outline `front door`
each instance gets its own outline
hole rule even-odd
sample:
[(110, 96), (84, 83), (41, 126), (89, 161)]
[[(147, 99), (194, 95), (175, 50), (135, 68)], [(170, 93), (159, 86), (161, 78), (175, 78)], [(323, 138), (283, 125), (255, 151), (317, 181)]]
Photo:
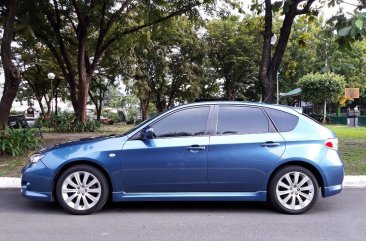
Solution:
[(135, 136), (124, 144), (122, 154), (122, 183), (124, 191), (128, 193), (179, 192), (203, 192), (208, 191), (207, 168), (207, 157), (209, 138), (206, 132), (206, 128), (210, 107), (204, 106), (202, 107), (196, 107), (179, 110), (171, 114), (168, 114), (151, 125), (156, 136), (154, 139), (142, 140)]

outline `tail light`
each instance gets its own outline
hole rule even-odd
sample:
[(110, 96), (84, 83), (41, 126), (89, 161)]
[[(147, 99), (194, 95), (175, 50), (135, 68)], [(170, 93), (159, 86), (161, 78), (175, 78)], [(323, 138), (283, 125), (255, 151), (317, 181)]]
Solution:
[(333, 138), (331, 139), (327, 139), (324, 144), (324, 146), (330, 149), (332, 149), (338, 151), (338, 140), (337, 138)]

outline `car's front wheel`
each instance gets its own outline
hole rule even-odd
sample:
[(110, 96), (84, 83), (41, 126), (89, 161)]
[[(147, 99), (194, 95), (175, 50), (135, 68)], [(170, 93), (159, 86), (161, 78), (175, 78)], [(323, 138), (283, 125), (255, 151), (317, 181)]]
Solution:
[(305, 212), (309, 210), (316, 203), (319, 193), (319, 189), (317, 181), (314, 175), (307, 169), (303, 167), (299, 166), (288, 166), (281, 169), (275, 174), (271, 180), (269, 187), (269, 197), (272, 204), (276, 209), (282, 212), (289, 214), (300, 214)]
[(58, 180), (56, 187), (56, 196), (59, 203), (64, 209), (73, 214), (88, 214), (99, 211), (104, 206), (108, 199), (109, 189), (108, 183), (106, 178), (101, 171), (94, 167), (86, 165), (76, 165), (63, 172)]

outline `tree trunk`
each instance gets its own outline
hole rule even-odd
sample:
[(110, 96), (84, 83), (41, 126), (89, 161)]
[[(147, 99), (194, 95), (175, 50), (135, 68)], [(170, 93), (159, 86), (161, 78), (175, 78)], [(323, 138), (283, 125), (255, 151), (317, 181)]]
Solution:
[(42, 119), (47, 119), (46, 114), (43, 103), (42, 102), (42, 96), (40, 96), (36, 94), (35, 96), (39, 105), (39, 106), (41, 110), (42, 115)]
[(148, 98), (144, 100), (140, 98), (140, 108), (142, 121), (143, 121), (147, 119), (148, 109), (149, 104), (149, 100)]
[(81, 122), (85, 122), (87, 118), (87, 103), (89, 91), (89, 87), (91, 78), (91, 76), (87, 71), (86, 61), (90, 62), (88, 58), (87, 60), (86, 48), (87, 36), (87, 30), (85, 26), (79, 24), (79, 34), (78, 57), (78, 70), (79, 82), (78, 91), (79, 89), (78, 102), (79, 106), (78, 111), (79, 111), (78, 116), (78, 121)]
[(101, 116), (102, 110), (101, 106), (97, 107), (96, 105), (97, 120), (100, 121), (101, 120)]
[(19, 68), (15, 66), (12, 62), (11, 44), (14, 36), (14, 32), (15, 16), (17, 9), (17, 0), (7, 0), (6, 3), (7, 10), (5, 18), (5, 22), (3, 30), (3, 36), (1, 46), (1, 58), (5, 77), (5, 81), (3, 95), (0, 102), (0, 129), (4, 129), (7, 125), (8, 120), (12, 104), (16, 96), (21, 80), (21, 74)]
[(271, 48), (272, 48), (271, 44), (273, 17), (271, 0), (265, 0), (265, 29), (263, 33), (263, 48), (261, 64), (259, 74), (259, 79), (262, 85), (263, 102), (270, 103), (275, 103), (276, 100), (275, 95), (275, 81), (277, 77), (277, 73), (283, 58), (288, 42), (290, 36), (293, 23), (296, 16), (308, 13), (312, 4), (316, 0), (307, 0), (305, 4), (302, 9), (298, 9), (299, 4), (305, 2), (301, 0), (296, 0), (292, 1), (288, 11), (286, 12), (281, 29), (279, 39), (274, 53), (272, 58)]
[(272, 16), (272, 7), (271, 0), (265, 0), (265, 29), (263, 33), (263, 43), (262, 58), (259, 73), (259, 79), (261, 83), (262, 87), (262, 96), (263, 102), (269, 103), (273, 103), (274, 100), (273, 93), (274, 84), (269, 77), (271, 76), (269, 70), (271, 62), (271, 53), (272, 45), (271, 47), (272, 27), (273, 23)]

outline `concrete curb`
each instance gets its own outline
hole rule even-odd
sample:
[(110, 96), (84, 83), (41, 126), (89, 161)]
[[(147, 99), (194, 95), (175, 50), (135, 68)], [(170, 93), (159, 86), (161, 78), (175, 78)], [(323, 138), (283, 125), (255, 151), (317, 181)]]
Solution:
[[(345, 176), (343, 183), (343, 187), (346, 188), (366, 188), (366, 176)], [(6, 177), (0, 177), (0, 188), (19, 188), (21, 187), (21, 183), (20, 178)]]
[(21, 182), (20, 178), (8, 177), (0, 177), (0, 188), (20, 188), (21, 186)]

